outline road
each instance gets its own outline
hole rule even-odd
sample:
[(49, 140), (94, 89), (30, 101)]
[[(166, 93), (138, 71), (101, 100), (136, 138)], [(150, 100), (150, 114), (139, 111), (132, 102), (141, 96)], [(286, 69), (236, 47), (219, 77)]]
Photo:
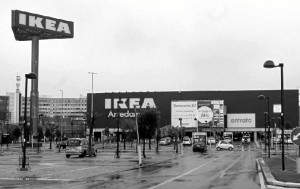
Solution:
[[(248, 146), (241, 146), (235, 145), (237, 148), (233, 151), (215, 151), (214, 146), (210, 149), (209, 145), (207, 153), (192, 152), (191, 147), (185, 147), (185, 153), (183, 157), (179, 156), (169, 161), (140, 169), (133, 169), (126, 171), (120, 171), (109, 174), (93, 175), (79, 180), (64, 182), (56, 180), (32, 180), (25, 185), (17, 184), (15, 180), (13, 187), (23, 186), (19, 188), (63, 188), (78, 189), (84, 188), (91, 189), (96, 188), (129, 189), (159, 189), (164, 188), (168, 189), (185, 188), (223, 188), (221, 189), (247, 188), (251, 189), (260, 188), (255, 162), (259, 152), (254, 145)], [(93, 172), (97, 169), (104, 168), (98, 165), (101, 163), (101, 156), (96, 158), (74, 158), (48, 159), (47, 162), (36, 162), (40, 165), (61, 167), (67, 170), (72, 168), (72, 174), (77, 174), (87, 171)]]
[(132, 170), (104, 176), (89, 178), (83, 181), (70, 184), (58, 185), (57, 187), (74, 189), (85, 188), (92, 189), (97, 188), (128, 189), (126, 188), (135, 189), (162, 189), (187, 188), (191, 189), (196, 188), (232, 189), (236, 188), (251, 189), (260, 188), (258, 176), (255, 163), (258, 154), (254, 146), (241, 146), (233, 151), (216, 151), (212, 148), (205, 153), (201, 153), (191, 152), (191, 148), (187, 148), (185, 156), (165, 163), (137, 170)]

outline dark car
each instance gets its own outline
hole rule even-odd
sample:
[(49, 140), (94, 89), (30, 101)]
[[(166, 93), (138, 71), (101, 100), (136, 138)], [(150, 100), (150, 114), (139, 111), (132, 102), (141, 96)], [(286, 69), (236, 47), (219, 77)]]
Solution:
[(194, 152), (198, 151), (203, 152), (207, 151), (207, 146), (205, 142), (206, 141), (198, 141), (200, 142), (195, 142), (193, 145), (193, 152)]
[(57, 147), (58, 149), (60, 144), (60, 146), (60, 148), (65, 149), (67, 145), (67, 140), (63, 141), (61, 141), (61, 144), (60, 141), (57, 143)]
[(250, 136), (243, 136), (242, 140), (242, 144), (250, 144), (251, 141)]

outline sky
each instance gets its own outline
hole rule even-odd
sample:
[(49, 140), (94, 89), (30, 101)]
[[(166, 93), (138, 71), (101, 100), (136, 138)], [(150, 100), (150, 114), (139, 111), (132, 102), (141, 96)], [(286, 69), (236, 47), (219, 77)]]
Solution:
[(299, 65), (300, 61), (300, 0), (294, 0), (183, 0), (33, 0), (0, 0), (0, 6), (0, 50), (0, 95), (16, 91), (16, 76), (21, 75), (20, 90), (24, 94), (25, 88), (25, 74), (31, 72), (31, 41), (19, 41), (15, 40), (11, 26), (11, 10), (19, 10), (74, 22), (74, 38), (70, 39), (39, 40), (39, 95), (45, 95), (58, 98), (62, 96), (72, 98), (77, 98), (92, 91), (92, 75), (87, 72), (96, 72), (93, 76), (93, 93), (115, 92), (166, 91), (194, 91), (261, 90), (280, 90), (280, 68), (270, 69), (262, 68), (265, 60), (273, 60), (275, 64), (284, 63), (284, 89), (300, 89)]

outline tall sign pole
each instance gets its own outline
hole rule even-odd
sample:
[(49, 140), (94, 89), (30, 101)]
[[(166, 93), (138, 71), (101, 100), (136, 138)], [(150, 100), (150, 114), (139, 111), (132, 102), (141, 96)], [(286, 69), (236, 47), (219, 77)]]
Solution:
[(32, 48), (31, 73), (35, 74), (37, 78), (36, 78), (31, 81), (31, 89), (30, 118), (30, 122), (32, 133), (32, 144), (38, 142), (38, 124), (39, 102), (39, 97), (38, 86), (39, 76), (38, 72), (39, 64), (39, 40), (48, 39), (55, 39), (74, 38), (74, 24), (73, 22), (41, 15), (18, 10), (12, 10), (12, 28), (14, 35), (15, 39), (19, 41), (32, 41)]
[(39, 97), (38, 87), (39, 73), (38, 75), (39, 56), (39, 37), (37, 36), (33, 36), (32, 39), (32, 55), (31, 72), (36, 74), (37, 75), (37, 79), (35, 79), (31, 80), (31, 93), (30, 100), (31, 98), (30, 105), (30, 113), (31, 115), (30, 124), (32, 128), (32, 133), (33, 139), (32, 143), (37, 143), (38, 141), (38, 117), (39, 105), (38, 101)]

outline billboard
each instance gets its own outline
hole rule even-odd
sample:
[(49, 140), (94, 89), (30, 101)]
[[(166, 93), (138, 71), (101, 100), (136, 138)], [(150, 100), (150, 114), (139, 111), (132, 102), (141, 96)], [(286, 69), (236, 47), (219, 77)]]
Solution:
[(179, 118), (182, 118), (182, 126), (185, 127), (196, 127), (198, 123), (198, 125), (204, 127), (208, 127), (212, 126), (216, 127), (223, 127), (224, 125), (224, 100), (193, 100), (189, 101), (172, 101), (171, 104), (171, 125), (177, 127), (175, 126), (180, 126)]
[(197, 114), (198, 112), (197, 118), (198, 116), (199, 125), (202, 126), (206, 127), (211, 126), (224, 127), (224, 100), (198, 100), (198, 107)]
[(63, 20), (46, 16), (44, 16), (23, 11), (16, 10), (12, 10), (12, 29), (14, 33), (15, 39), (21, 41), (31, 40), (33, 36), (37, 36), (41, 39), (54, 39), (73, 38), (74, 34), (74, 23), (70, 21)]
[(175, 127), (180, 126), (180, 123), (179, 118), (183, 119), (182, 120), (182, 126), (185, 127), (196, 127), (196, 121), (194, 120), (197, 116), (197, 101), (172, 101), (171, 104), (171, 125)]
[(256, 124), (255, 115), (254, 113), (250, 113), (244, 114), (240, 113), (242, 114), (227, 114), (227, 127), (230, 128), (255, 128), (255, 122)]

